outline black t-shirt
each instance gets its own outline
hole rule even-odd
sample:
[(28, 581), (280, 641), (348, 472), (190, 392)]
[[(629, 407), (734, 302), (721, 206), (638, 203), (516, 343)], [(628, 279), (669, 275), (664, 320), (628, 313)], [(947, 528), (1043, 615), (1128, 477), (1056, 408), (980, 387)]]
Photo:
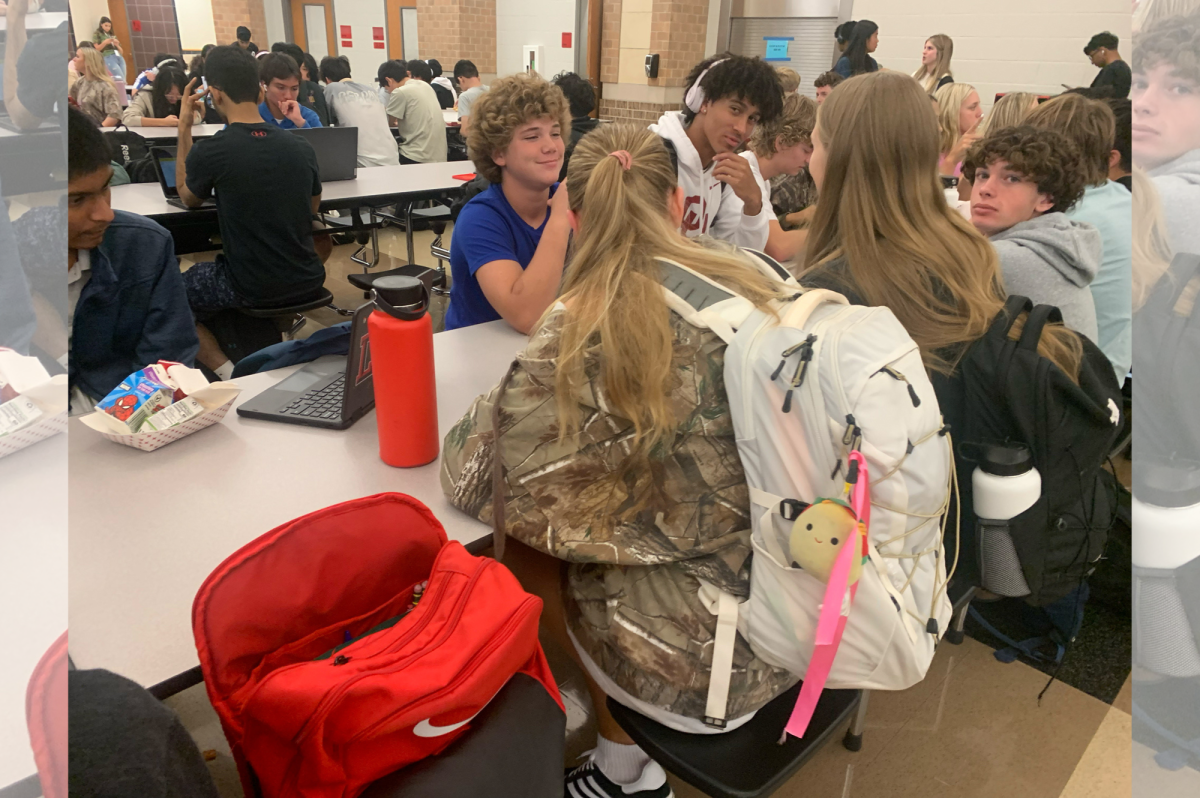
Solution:
[(1131, 87), (1131, 68), (1122, 60), (1117, 60), (1103, 67), (1092, 82), (1091, 87), (1096, 88), (1110, 86), (1114, 91), (1114, 99), (1128, 99)]
[(273, 125), (235, 123), (210, 138), (197, 141), (186, 159), (187, 188), (200, 198), (216, 196), (220, 230), (231, 283), (241, 298), (254, 305), (282, 304), (313, 294), (324, 283), (325, 269), (313, 246), (311, 197), (320, 195), (322, 189), (315, 152), (308, 142)]

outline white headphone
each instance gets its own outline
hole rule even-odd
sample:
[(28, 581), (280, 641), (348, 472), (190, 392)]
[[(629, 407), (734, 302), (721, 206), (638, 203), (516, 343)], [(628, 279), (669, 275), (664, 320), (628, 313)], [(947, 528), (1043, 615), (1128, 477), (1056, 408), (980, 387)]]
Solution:
[(710, 70), (729, 59), (721, 59), (710, 64), (707, 68), (703, 70), (695, 82), (688, 91), (685, 97), (685, 106), (694, 113), (699, 113), (706, 99), (705, 93), (701, 86), (703, 80)]

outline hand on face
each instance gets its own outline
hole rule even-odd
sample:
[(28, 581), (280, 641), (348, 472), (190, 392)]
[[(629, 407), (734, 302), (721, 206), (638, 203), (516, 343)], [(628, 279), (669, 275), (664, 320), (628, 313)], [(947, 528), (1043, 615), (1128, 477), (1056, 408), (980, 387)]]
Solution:
[(762, 195), (757, 182), (754, 178), (753, 172), (747, 160), (732, 152), (724, 152), (714, 155), (713, 177), (730, 186), (743, 203), (749, 206), (760, 206)]

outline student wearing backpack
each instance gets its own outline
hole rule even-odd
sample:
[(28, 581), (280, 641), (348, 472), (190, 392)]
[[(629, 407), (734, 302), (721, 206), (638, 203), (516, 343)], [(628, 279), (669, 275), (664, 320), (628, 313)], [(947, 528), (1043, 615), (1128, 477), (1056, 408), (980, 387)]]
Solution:
[[(821, 195), (808, 238), (800, 282), (807, 287), (832, 289), (846, 296), (850, 303), (889, 307), (917, 344), (936, 392), (941, 411), (952, 432), (966, 428), (968, 400), (959, 365), (973, 343), (983, 338), (1006, 303), (998, 254), (985, 237), (946, 203), (937, 175), (938, 137), (929, 97), (906, 74), (882, 73), (848, 79), (821, 104), (813, 137), (814, 150), (809, 167)], [(1044, 328), (1036, 350), (1070, 377), (1077, 377), (1083, 357), (1080, 338), (1059, 324)], [(957, 568), (964, 584), (979, 584), (973, 540), (964, 530)], [(959, 473), (958, 484), (964, 508), (970, 502), (970, 476)], [(1024, 323), (1020, 318), (1008, 337), (1017, 336)], [(953, 544), (955, 535), (950, 521), (947, 544)]]
[[(172, 66), (160, 68), (152, 89), (148, 92), (144, 91), (135, 96), (123, 113), (123, 123), (129, 127), (177, 127), (182, 95), (188, 82), (186, 75), (179, 69)], [(203, 122), (201, 111), (197, 109), (194, 120), (196, 125)]]
[(1054, 130), (1024, 126), (996, 131), (971, 149), (964, 164), (964, 175), (972, 184), (971, 223), (990, 240), (998, 253), (1007, 293), (1030, 297), (1035, 303), (1053, 305), (1061, 309), (1065, 325), (1094, 341), (1098, 340), (1096, 307), (1089, 288), (1101, 265), (1101, 235), (1092, 225), (1068, 218), (1065, 214), (1083, 197), (1085, 174), (1077, 149), (1069, 140)]
[[(761, 308), (785, 292), (738, 256), (707, 250), (679, 235), (685, 201), (669, 151), (655, 134), (627, 123), (600, 126), (578, 143), (567, 178), (575, 251), (559, 300), (545, 313), (502, 385), (477, 401), (446, 438), (442, 485), (454, 505), (483, 521), (493, 518), (492, 466), (497, 447), (492, 418), (502, 418), (497, 455), (506, 473), (503, 528), (511, 538), (504, 561), (531, 591), (543, 598), (543, 627), (583, 665), (598, 718), (600, 739), (592, 758), (567, 776), (567, 795), (662, 798), (671, 794), (663, 772), (619, 727), (606, 709), (606, 696), (683, 733), (714, 733), (704, 722), (715, 620), (699, 596), (700, 577), (733, 594), (746, 596), (750, 522), (748, 493), (736, 446), (723, 377), (724, 343), (714, 332), (693, 326), (667, 307), (660, 282), (659, 259), (671, 259), (731, 288)], [(794, 676), (764, 664), (738, 636), (729, 699), (729, 731), (796, 681)]]
[[(756, 220), (763, 208), (761, 190), (747, 161), (737, 156), (740, 148), (749, 141), (757, 125), (772, 122), (781, 112), (783, 94), (776, 71), (763, 60), (727, 53), (705, 59), (693, 68), (686, 82), (684, 111), (666, 113), (649, 129), (674, 143), (679, 160), (678, 181), (686, 200), (681, 231), (688, 237), (704, 235), (760, 250), (766, 245), (767, 227)], [(728, 201), (735, 195), (743, 204), (737, 212), (731, 211)]]

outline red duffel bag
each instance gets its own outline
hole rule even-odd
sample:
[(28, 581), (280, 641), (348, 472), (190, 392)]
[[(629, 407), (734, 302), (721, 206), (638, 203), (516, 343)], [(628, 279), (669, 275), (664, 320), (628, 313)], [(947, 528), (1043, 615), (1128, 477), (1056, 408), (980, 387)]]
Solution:
[(523, 591), (511, 573), (493, 560), (470, 555), (460, 544), (446, 541), (444, 530), (426, 507), (411, 497), (390, 492), (333, 506), (282, 525), (237, 551), (212, 573), (198, 592), (193, 609), (193, 627), (207, 688), (239, 766), (246, 794), (277, 798), (353, 798), (376, 779), (442, 750), (472, 726), (470, 722), (516, 673), (525, 673), (541, 682), (561, 708), (562, 702), (537, 636), (541, 600)]

